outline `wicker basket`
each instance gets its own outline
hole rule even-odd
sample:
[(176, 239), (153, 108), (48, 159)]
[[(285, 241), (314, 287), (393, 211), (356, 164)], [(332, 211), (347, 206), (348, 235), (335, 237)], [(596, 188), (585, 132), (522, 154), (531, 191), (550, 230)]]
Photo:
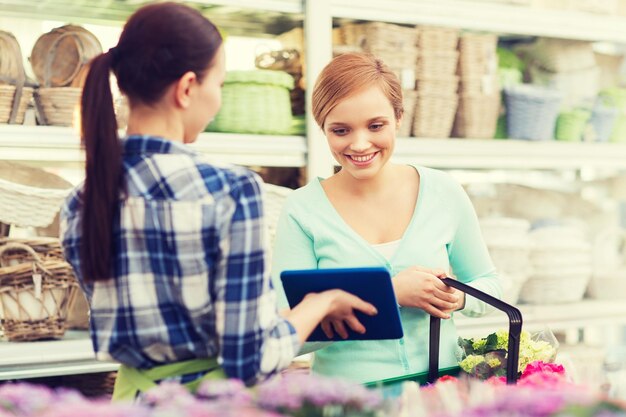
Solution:
[[(11, 341), (28, 341), (62, 337), (66, 329), (65, 323), (68, 307), (78, 288), (72, 268), (67, 262), (51, 259), (42, 258), (30, 246), (15, 242), (10, 242), (0, 246), (0, 301), (3, 316), (2, 325), (5, 337)], [(16, 256), (20, 258), (16, 264), (10, 266), (6, 259), (11, 254), (14, 264)]]
[(456, 71), (459, 53), (456, 51), (438, 51), (420, 50), (417, 58), (416, 71), (416, 78), (418, 79), (444, 77), (450, 77), (455, 75)]
[(418, 94), (416, 105), (412, 131), (413, 135), (417, 137), (438, 138), (448, 138), (451, 132), (459, 98), (455, 95), (445, 96), (431, 96)]
[(561, 94), (557, 91), (540, 87), (527, 85), (520, 85), (505, 90), (506, 114), (507, 129), (508, 137), (516, 139), (535, 140), (548, 140), (553, 139), (556, 120), (557, 118), (561, 101)]
[(587, 110), (581, 109), (573, 109), (575, 110), (560, 113), (557, 120), (555, 136), (555, 140), (566, 141), (581, 141), (585, 132), (585, 129), (592, 113)]
[(456, 94), (460, 77), (454, 76), (443, 76), (441, 77), (431, 77), (418, 79), (416, 82), (416, 88), (417, 92), (423, 95), (440, 95), (451, 96)]
[(78, 390), (83, 395), (89, 398), (110, 399), (112, 395), (117, 375), (117, 372), (113, 371), (114, 372), (107, 372), (83, 374), (71, 375), (64, 375), (61, 379), (61, 386)]
[(476, 77), (463, 77), (460, 81), (458, 91), (460, 94), (476, 96), (477, 95), (487, 95), (489, 96), (499, 94), (500, 90), (500, 73), (492, 73)]
[(417, 45), (420, 49), (436, 51), (452, 51), (457, 49), (458, 37), (458, 29), (441, 27), (419, 26), (417, 29)]
[(50, 189), (31, 187), (11, 182), (0, 178), (0, 222), (26, 227), (30, 226), (37, 227), (44, 227), (49, 225), (53, 221), (56, 214), (59, 211), (61, 204), (71, 190)]
[(490, 139), (495, 136), (497, 121), (500, 109), (500, 94), (495, 94), (490, 96), (484, 95), (463, 95), (459, 96), (459, 104), (454, 123), (453, 134), (456, 137), (471, 138)]
[(403, 51), (409, 53), (415, 49), (417, 42), (417, 33), (413, 27), (408, 27), (392, 24), (380, 22), (371, 22), (359, 24), (348, 24), (342, 26), (344, 44), (349, 45), (355, 45), (360, 47), (365, 51), (375, 53), (375, 51)]
[(30, 59), (34, 73), (41, 85), (45, 87), (53, 87), (72, 86), (81, 87), (80, 83), (72, 84), (77, 77), (82, 83), (84, 79), (83, 69), (90, 60), (102, 52), (102, 48), (97, 38), (90, 32), (80, 26), (72, 25), (65, 25), (42, 35), (38, 38), (32, 50)]
[(13, 105), (16, 91), (16, 87), (12, 85), (0, 85), (0, 123), (8, 123), (23, 124), (25, 113), (33, 95), (34, 89), (30, 87), (23, 87), (21, 91), (21, 95), (19, 104), (17, 108), (17, 112), (13, 121), (11, 120)]
[(464, 34), (459, 40), (459, 50), (460, 52), (458, 70), (458, 74), (464, 78), (481, 77), (488, 74), (493, 75), (497, 74), (498, 62), (498, 56), (496, 52), (498, 37), (493, 34)]
[(41, 124), (61, 126), (70, 126), (74, 125), (78, 122), (80, 101), (82, 88), (70, 87), (52, 87), (50, 88), (39, 88), (35, 93), (35, 103), (37, 107)]
[(417, 97), (417, 91), (411, 90), (403, 90), (403, 108), (404, 110), (402, 120), (399, 128), (396, 134), (400, 137), (407, 137), (411, 136), (412, 130), (413, 121), (415, 113), (415, 109)]
[(0, 123), (22, 124), (24, 120), (24, 115), (33, 93), (33, 89), (24, 85), (27, 83), (23, 62), (22, 52), (18, 42), (14, 36), (8, 32), (0, 31)]
[(292, 117), (289, 90), (294, 87), (293, 78), (285, 72), (268, 70), (256, 70), (252, 71), (234, 71), (228, 73), (222, 92), (222, 107), (214, 120), (208, 127), (209, 131), (250, 133), (263, 134), (286, 134), (290, 131)]

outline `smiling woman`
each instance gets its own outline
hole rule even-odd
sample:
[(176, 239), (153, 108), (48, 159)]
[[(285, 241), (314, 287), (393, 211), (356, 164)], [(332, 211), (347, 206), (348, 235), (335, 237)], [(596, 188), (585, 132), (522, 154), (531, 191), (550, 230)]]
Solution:
[(361, 383), (426, 371), (429, 315), (445, 318), (441, 330), (441, 361), (443, 367), (455, 365), (456, 331), (451, 313), (458, 310), (467, 315), (480, 315), (486, 312), (486, 305), (445, 285), (440, 279), (453, 271), (456, 278), (496, 297), (501, 295), (500, 285), (482, 237), (474, 210), (462, 187), (445, 173), (420, 166), (399, 165), (390, 162), (403, 113), (401, 87), (398, 79), (381, 60), (367, 54), (345, 54), (335, 58), (324, 68), (315, 85), (312, 106), (315, 119), (325, 134), (332, 154), (342, 169), (327, 179), (317, 178), (288, 197), (278, 224), (274, 250), (272, 275), (276, 286), (280, 288), (280, 272), (292, 269), (365, 267), (385, 267), (391, 272), (397, 302), (403, 307), (401, 314), (405, 338), (398, 340), (352, 341), (329, 343), (315, 352), (313, 371), (324, 374), (345, 377)]

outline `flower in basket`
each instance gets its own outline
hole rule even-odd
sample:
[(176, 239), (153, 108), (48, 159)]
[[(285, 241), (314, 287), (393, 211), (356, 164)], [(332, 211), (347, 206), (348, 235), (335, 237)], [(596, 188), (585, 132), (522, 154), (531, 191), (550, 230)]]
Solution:
[[(506, 364), (508, 344), (508, 331), (500, 330), (480, 339), (467, 339), (459, 338), (459, 344), (462, 354), (458, 364), (464, 372), (480, 379), (487, 379), (494, 376), (498, 377), (506, 375)], [(531, 336), (529, 332), (523, 330), (520, 335), (519, 359), (518, 370), (524, 370), (528, 364), (534, 361), (553, 362), (556, 356), (556, 348), (558, 344), (552, 334), (544, 332)]]
[(376, 409), (382, 405), (382, 399), (380, 393), (366, 388), (355, 383), (339, 379), (316, 375), (296, 374), (289, 374), (282, 376), (276, 377), (258, 386), (256, 391), (257, 397), (257, 404), (263, 408), (298, 417), (311, 416), (321, 416), (326, 411), (325, 416), (331, 409), (333, 415), (346, 416), (357, 413), (361, 416), (375, 415)]

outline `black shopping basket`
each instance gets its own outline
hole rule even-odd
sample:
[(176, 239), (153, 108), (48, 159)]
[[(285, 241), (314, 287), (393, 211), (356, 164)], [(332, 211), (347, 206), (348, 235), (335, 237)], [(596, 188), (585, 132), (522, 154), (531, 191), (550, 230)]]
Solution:
[[(522, 328), (522, 314), (517, 308), (477, 289), (451, 278), (445, 278), (441, 280), (447, 285), (455, 288), (484, 302), (506, 313), (509, 320), (509, 330), (506, 379), (508, 384), (515, 384), (518, 377), (518, 369), (520, 336)], [(429, 354), (429, 371), (380, 380), (367, 383), (366, 387), (380, 387), (397, 384), (406, 381), (413, 381), (423, 385), (435, 382), (437, 378), (446, 375), (457, 376), (460, 372), (460, 367), (457, 366), (439, 369), (440, 324), (442, 319), (431, 316), (430, 321)]]

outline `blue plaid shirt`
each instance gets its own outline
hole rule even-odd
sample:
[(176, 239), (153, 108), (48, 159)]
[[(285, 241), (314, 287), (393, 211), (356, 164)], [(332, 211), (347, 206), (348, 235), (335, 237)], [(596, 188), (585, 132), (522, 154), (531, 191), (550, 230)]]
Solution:
[(264, 227), (261, 182), (257, 175), (241, 167), (220, 167), (207, 163), (202, 156), (182, 144), (151, 136), (131, 136), (123, 140), (123, 164), (127, 195), (119, 201), (119, 223), (114, 226), (114, 254), (111, 280), (86, 283), (81, 274), (79, 251), (81, 240), (81, 184), (69, 196), (62, 210), (62, 239), (66, 258), (73, 266), (91, 307), (91, 335), (97, 358), (116, 361), (137, 368), (147, 368), (188, 359), (217, 357), (227, 375), (251, 384), (287, 367), (300, 348), (294, 327), (278, 314), (274, 292), (268, 271), (267, 234)]

